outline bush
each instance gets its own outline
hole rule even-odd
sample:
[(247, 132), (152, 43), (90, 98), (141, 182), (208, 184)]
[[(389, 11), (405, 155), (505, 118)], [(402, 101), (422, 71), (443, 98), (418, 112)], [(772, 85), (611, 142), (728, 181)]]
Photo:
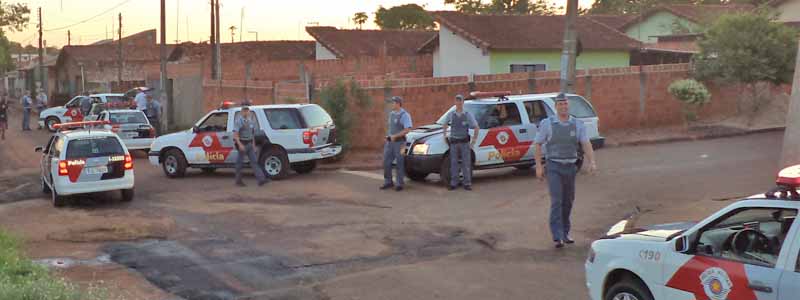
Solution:
[(84, 292), (74, 285), (51, 276), (46, 268), (36, 264), (19, 254), (19, 240), (0, 230), (0, 300), (82, 300), (107, 299), (102, 290), (94, 289)]
[(702, 106), (710, 102), (711, 95), (705, 86), (701, 83), (693, 79), (677, 80), (671, 84), (668, 89), (669, 92), (672, 96), (688, 105), (693, 105)]
[(351, 133), (352, 125), (354, 120), (353, 116), (358, 116), (350, 110), (350, 103), (355, 104), (362, 108), (371, 107), (371, 97), (354, 81), (350, 81), (348, 85), (344, 81), (338, 80), (336, 83), (323, 89), (320, 94), (321, 105), (331, 116), (337, 129), (337, 141), (342, 144), (346, 151), (351, 145)]

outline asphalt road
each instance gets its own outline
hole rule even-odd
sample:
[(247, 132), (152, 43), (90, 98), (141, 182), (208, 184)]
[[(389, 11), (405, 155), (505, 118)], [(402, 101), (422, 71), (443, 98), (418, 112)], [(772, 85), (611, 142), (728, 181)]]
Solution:
[(54, 209), (38, 190), (38, 161), (31, 148), (47, 139), (45, 132), (22, 133), (13, 129), (8, 140), (0, 143), (0, 204), (0, 227), (24, 237), (28, 243), (27, 251), (33, 258), (65, 258), (91, 260), (62, 270), (65, 277), (80, 283), (95, 283), (102, 278), (121, 297), (132, 299), (587, 299), (582, 268), (588, 244), (637, 207), (644, 212), (641, 223), (696, 220), (740, 197), (761, 192), (772, 186), (778, 163), (782, 133), (769, 133), (724, 139), (599, 150), (599, 173), (579, 176), (576, 207), (573, 216), (575, 244), (562, 250), (553, 249), (547, 228), (548, 200), (545, 184), (526, 172), (509, 169), (477, 172), (473, 192), (444, 190), (433, 175), (428, 183), (410, 183), (405, 192), (377, 191), (382, 181), (380, 172), (334, 171), (299, 175), (258, 188), (251, 176), (245, 189), (234, 187), (232, 171), (222, 170), (212, 175), (193, 171), (184, 179), (167, 179), (158, 167), (150, 165), (141, 153), (135, 161), (136, 199), (130, 204), (120, 203), (115, 193), (77, 199), (70, 208)]

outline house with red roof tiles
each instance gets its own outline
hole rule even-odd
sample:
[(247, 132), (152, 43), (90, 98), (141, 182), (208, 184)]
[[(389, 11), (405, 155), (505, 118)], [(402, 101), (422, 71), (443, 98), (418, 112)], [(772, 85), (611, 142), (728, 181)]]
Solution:
[(421, 45), (436, 35), (435, 31), (376, 30), (346, 30), (325, 26), (306, 27), (306, 32), (316, 40), (316, 60), (323, 60), (346, 59), (368, 57), (385, 57), (416, 56), (421, 54), (418, 50)]

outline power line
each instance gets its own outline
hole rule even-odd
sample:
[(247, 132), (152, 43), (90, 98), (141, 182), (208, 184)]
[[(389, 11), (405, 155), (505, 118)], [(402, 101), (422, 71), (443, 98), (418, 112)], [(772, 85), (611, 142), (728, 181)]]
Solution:
[(43, 30), (46, 32), (61, 30), (85, 23), (103, 15), (110, 12), (115, 9), (119, 7), (132, 1), (133, 0), (126, 0), (100, 13), (88, 18), (75, 23), (69, 25), (56, 28), (54, 28)]

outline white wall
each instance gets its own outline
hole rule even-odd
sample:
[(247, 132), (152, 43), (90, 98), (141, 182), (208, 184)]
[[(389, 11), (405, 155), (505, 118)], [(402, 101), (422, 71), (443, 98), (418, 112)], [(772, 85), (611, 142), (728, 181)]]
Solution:
[(775, 9), (780, 13), (778, 20), (782, 22), (800, 22), (800, 0), (787, 0)]
[(316, 60), (327, 60), (338, 59), (336, 55), (334, 54), (320, 43), (316, 41)]
[(441, 69), (440, 58), (440, 48), (436, 47), (434, 50), (432, 57), (433, 59), (433, 76), (436, 77), (441, 77), (443, 76), (438, 73), (442, 71)]
[(481, 75), (486, 74), (490, 74), (490, 57), (488, 52), (485, 56), (482, 50), (466, 40), (454, 33), (444, 26), (440, 26), (439, 37), (439, 50), (438, 61), (439, 68), (438, 72), (434, 62), (434, 73), (436, 77), (464, 76), (472, 74)]

